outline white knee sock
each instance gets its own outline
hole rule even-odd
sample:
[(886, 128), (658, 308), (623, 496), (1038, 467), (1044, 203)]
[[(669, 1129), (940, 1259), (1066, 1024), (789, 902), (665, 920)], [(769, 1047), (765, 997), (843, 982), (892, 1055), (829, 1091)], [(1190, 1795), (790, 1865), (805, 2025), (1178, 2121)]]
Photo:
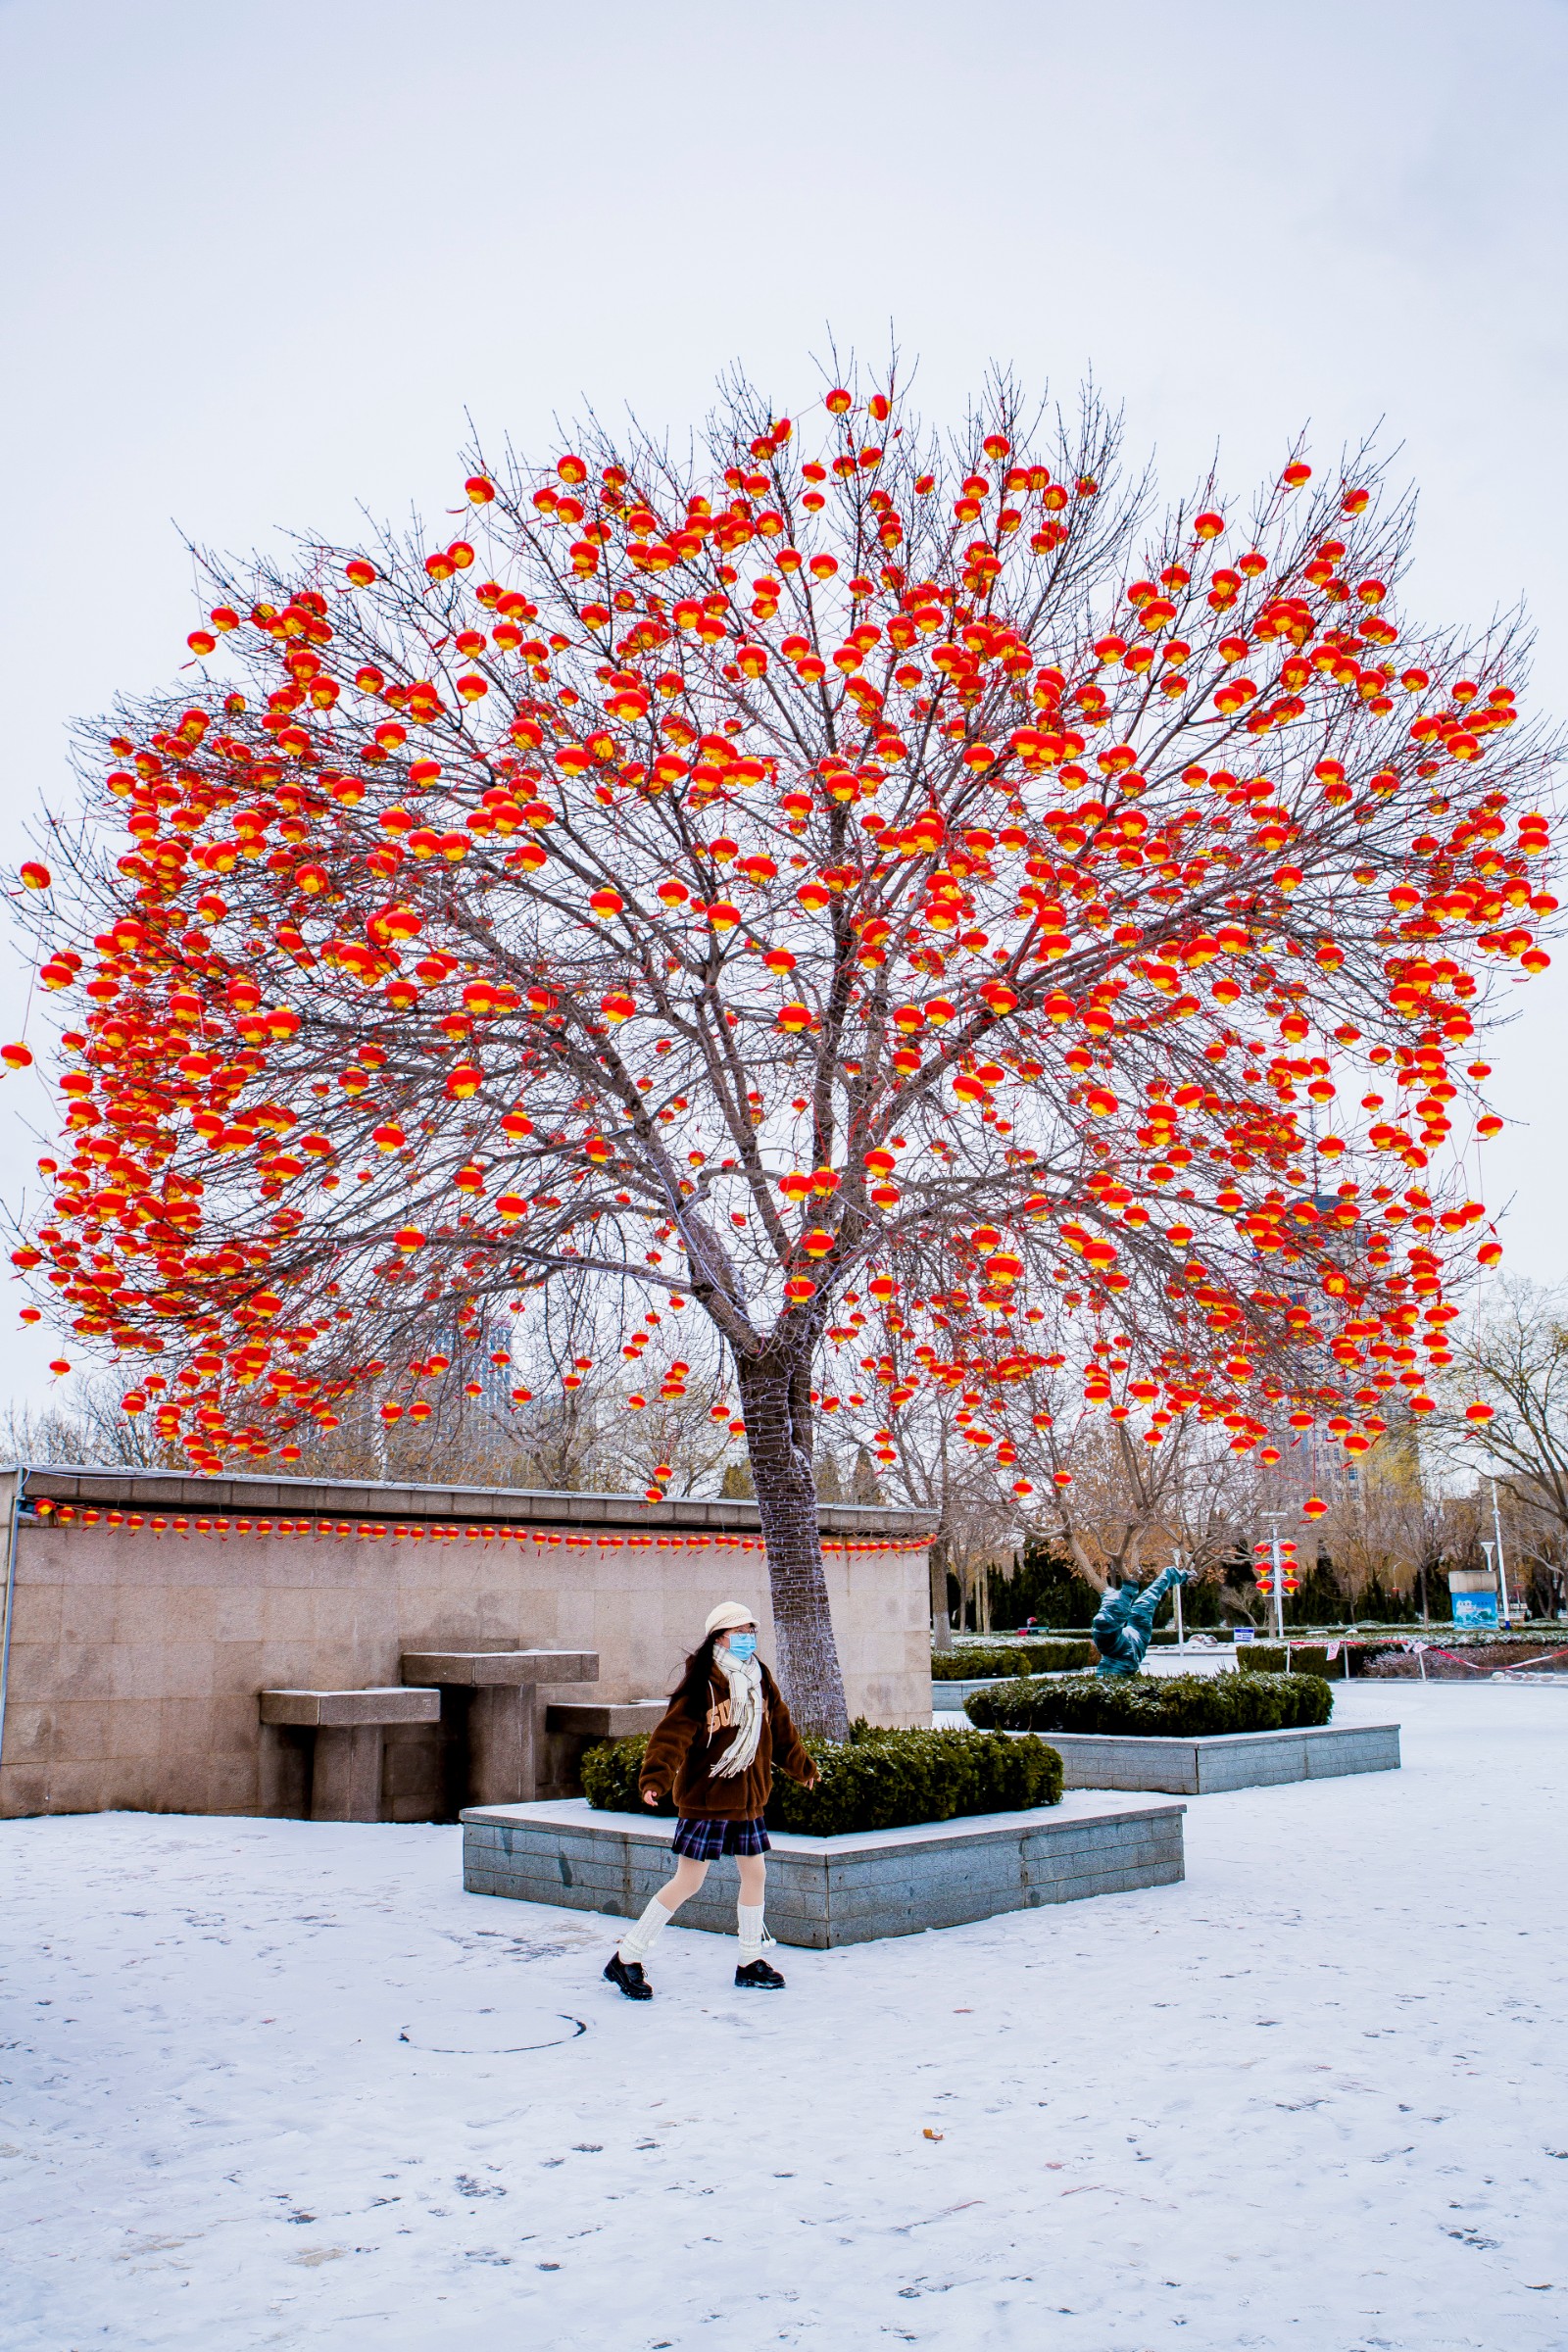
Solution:
[(660, 1935), (669, 1923), (672, 1915), (655, 1896), (650, 1900), (643, 1913), (621, 1939), (618, 1947), (618, 1956), (623, 1963), (640, 1962)]
[(738, 1902), (737, 1907), (738, 1930), (740, 1948), (740, 1965), (745, 1968), (760, 1959), (765, 1935), (763, 1923), (764, 1905), (750, 1906)]

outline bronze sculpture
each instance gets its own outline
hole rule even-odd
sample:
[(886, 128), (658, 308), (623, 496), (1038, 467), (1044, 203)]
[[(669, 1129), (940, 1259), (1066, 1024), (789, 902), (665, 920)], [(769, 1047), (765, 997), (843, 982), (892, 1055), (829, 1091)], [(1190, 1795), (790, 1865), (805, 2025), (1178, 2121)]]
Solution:
[(1192, 1581), (1193, 1571), (1173, 1562), (1143, 1591), (1131, 1577), (1105, 1593), (1090, 1630), (1102, 1659), (1095, 1671), (1099, 1677), (1128, 1678), (1139, 1674), (1151, 1642), (1156, 1610), (1165, 1593), (1181, 1583)]

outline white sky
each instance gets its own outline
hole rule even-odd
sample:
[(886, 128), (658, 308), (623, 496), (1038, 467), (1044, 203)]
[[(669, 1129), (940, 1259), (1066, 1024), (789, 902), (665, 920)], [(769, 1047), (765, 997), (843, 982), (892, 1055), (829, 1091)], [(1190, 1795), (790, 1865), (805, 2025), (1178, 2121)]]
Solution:
[[(993, 359), (1068, 398), (1091, 368), (1173, 491), (1218, 448), (1227, 485), (1248, 492), (1304, 422), (1321, 461), (1379, 420), (1423, 493), (1418, 573), (1405, 603), (1432, 618), (1478, 621), (1523, 595), (1542, 632), (1538, 693), (1567, 715), (1564, 220), (1566, 14), (1542, 0), (1321, 2), (1312, 12), (1250, 5), (903, 0), (743, 8), (697, 0), (548, 10), (529, 0), (0, 0), (0, 677), (5, 703), (0, 861), (14, 872), (30, 811), (66, 797), (69, 719), (172, 678), (198, 612), (178, 533), (240, 550), (292, 525), (350, 535), (358, 504), (392, 516), (454, 504), (466, 411), (486, 440), (539, 449), (582, 401), (679, 429), (702, 415), (715, 373), (738, 358), (792, 411), (812, 397), (829, 335), (876, 355), (895, 329), (932, 418), (956, 413)], [(1562, 1187), (1567, 949), (1493, 1054), (1507, 1134), (1490, 1149), (1488, 1202), (1513, 1201), (1504, 1230), (1512, 1271), (1568, 1276)], [(32, 1072), (0, 1090), (0, 1191), (14, 1210), (37, 1152), (25, 1126), (50, 1114)], [(0, 1391), (41, 1396), (53, 1341), (15, 1337)], [(0, 1029), (20, 1035), (27, 988), (15, 945), (0, 975)]]

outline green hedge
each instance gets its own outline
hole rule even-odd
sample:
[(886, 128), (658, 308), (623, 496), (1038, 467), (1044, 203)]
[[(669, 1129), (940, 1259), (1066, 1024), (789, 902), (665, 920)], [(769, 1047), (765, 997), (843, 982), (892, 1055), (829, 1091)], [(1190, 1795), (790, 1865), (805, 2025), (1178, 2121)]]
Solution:
[(1149, 1737), (1189, 1737), (1319, 1726), (1327, 1722), (1334, 1706), (1330, 1683), (1314, 1676), (1250, 1673), (1244, 1676), (1127, 1678), (1073, 1677), (1054, 1681), (1016, 1681), (996, 1690), (973, 1693), (965, 1705), (971, 1721), (982, 1728), (1026, 1732), (1118, 1733)]
[(970, 1644), (948, 1651), (933, 1651), (931, 1670), (934, 1681), (953, 1681), (987, 1677), (1074, 1671), (1094, 1666), (1099, 1655), (1092, 1641), (1082, 1640), (1021, 1642), (1004, 1645), (985, 1646)]
[[(1347, 1656), (1344, 1648), (1338, 1661), (1329, 1661), (1326, 1643), (1298, 1642), (1293, 1640), (1285, 1647), (1275, 1643), (1241, 1644), (1235, 1651), (1238, 1669), (1244, 1672), (1280, 1672), (1347, 1678)], [(1401, 1654), (1402, 1642), (1358, 1639), (1348, 1644), (1348, 1674), (1366, 1673), (1385, 1654)]]
[[(806, 1742), (822, 1778), (809, 1792), (777, 1775), (766, 1817), (771, 1828), (800, 1835), (825, 1837), (947, 1820), (961, 1816), (1054, 1805), (1062, 1794), (1062, 1763), (1056, 1751), (1038, 1739), (1013, 1740), (974, 1731), (882, 1730), (858, 1721), (845, 1743), (809, 1739)], [(638, 1779), (647, 1743), (645, 1737), (595, 1745), (584, 1754), (581, 1769), (585, 1793), (594, 1808), (626, 1813), (647, 1812), (638, 1795)], [(658, 1810), (667, 1816), (675, 1809), (666, 1801)]]

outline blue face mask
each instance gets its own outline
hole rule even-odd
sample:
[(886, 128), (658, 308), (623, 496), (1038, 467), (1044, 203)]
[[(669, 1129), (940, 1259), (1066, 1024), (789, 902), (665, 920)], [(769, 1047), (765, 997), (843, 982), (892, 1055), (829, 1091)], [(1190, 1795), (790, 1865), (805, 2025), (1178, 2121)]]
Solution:
[(756, 1652), (757, 1639), (755, 1632), (731, 1632), (727, 1646), (729, 1655), (743, 1661), (751, 1659)]

